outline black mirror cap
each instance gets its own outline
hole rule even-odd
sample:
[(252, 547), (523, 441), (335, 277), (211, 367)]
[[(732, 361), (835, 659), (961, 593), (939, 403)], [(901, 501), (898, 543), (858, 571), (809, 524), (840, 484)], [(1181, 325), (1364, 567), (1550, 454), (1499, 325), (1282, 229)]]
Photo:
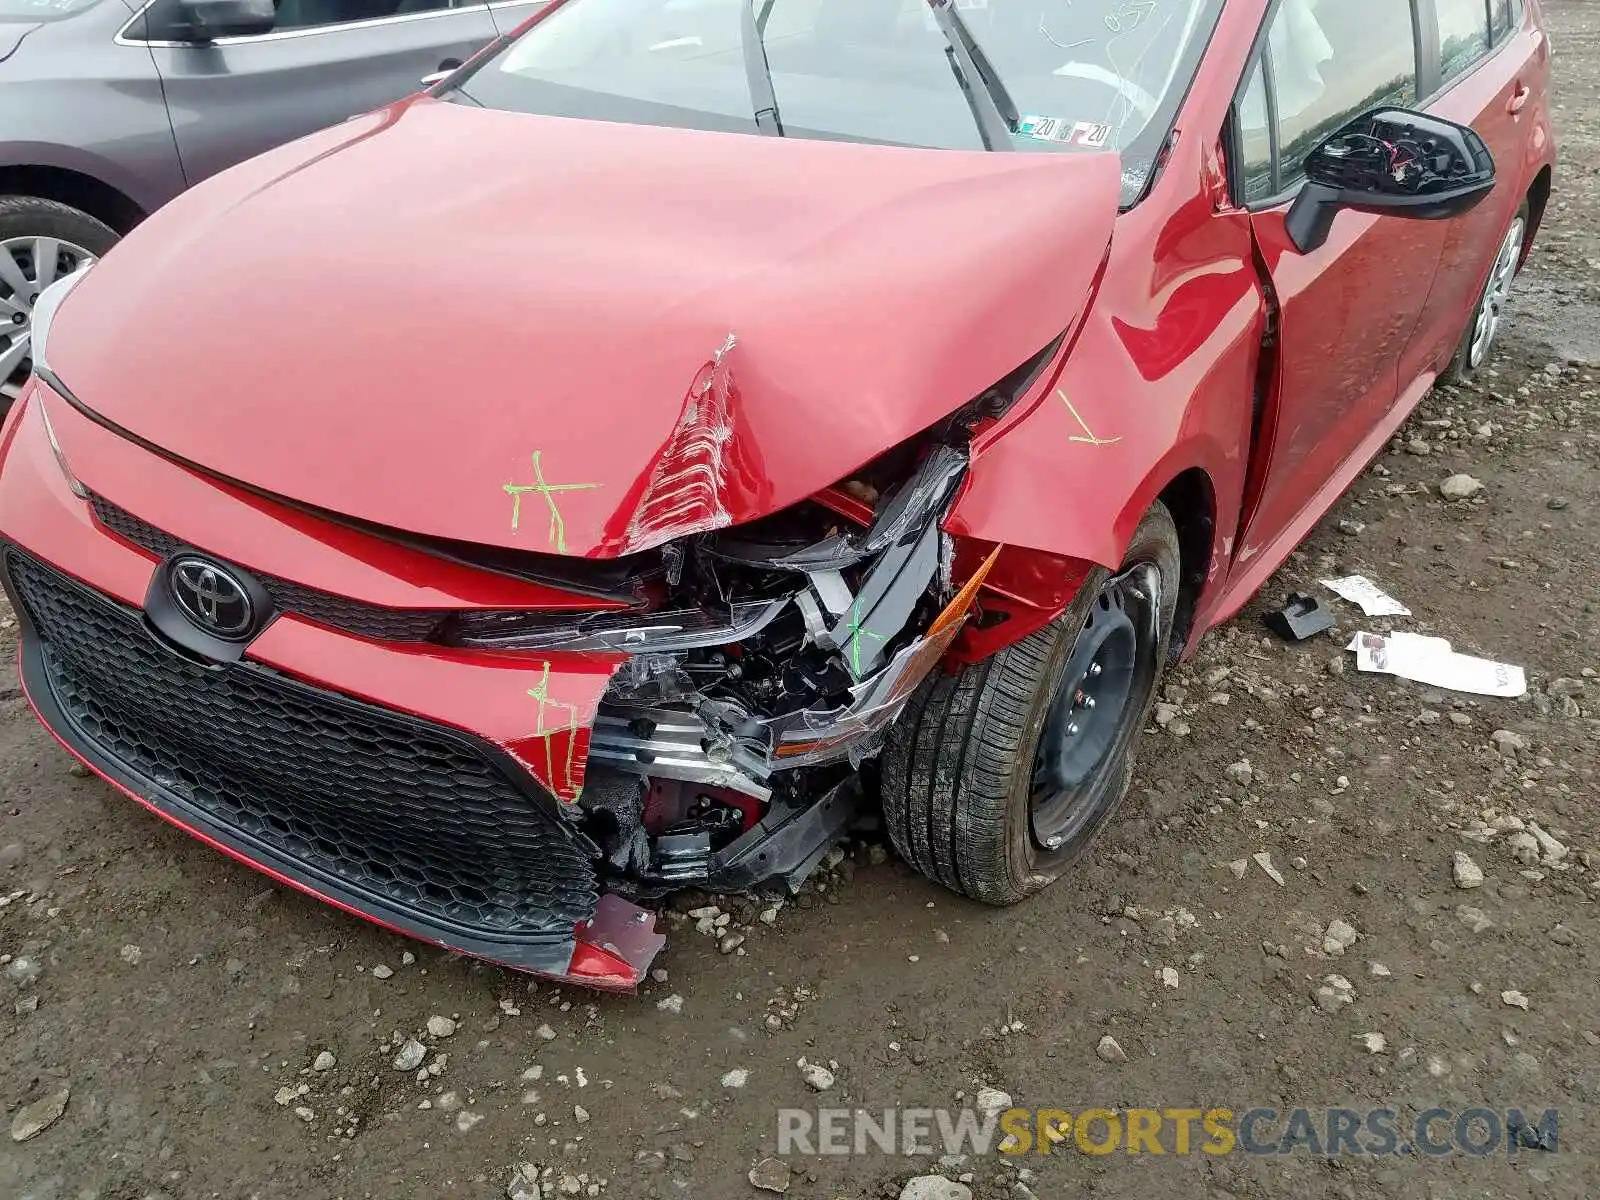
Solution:
[(186, 28), (189, 41), (206, 42), (228, 37), (259, 35), (272, 31), (276, 23), (276, 8), (273, 0), (178, 0), (175, 16)]
[(1493, 156), (1475, 130), (1429, 114), (1394, 108), (1382, 108), (1368, 112), (1340, 129), (1315, 149), (1305, 163), (1308, 181), (1287, 217), (1289, 237), (1303, 254), (1325, 245), (1336, 212), (1342, 208), (1413, 219), (1446, 220), (1469, 212), (1493, 190), (1496, 174)]

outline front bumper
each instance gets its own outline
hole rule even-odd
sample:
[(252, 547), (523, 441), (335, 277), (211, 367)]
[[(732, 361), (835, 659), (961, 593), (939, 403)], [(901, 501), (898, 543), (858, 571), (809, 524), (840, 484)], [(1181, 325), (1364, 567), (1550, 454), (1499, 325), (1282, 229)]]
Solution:
[[(86, 487), (130, 495), (119, 479), (130, 471), (141, 475), (140, 504), (167, 515), (183, 541), (258, 569), (288, 575), (292, 565), (239, 552), (251, 529), (276, 524), (278, 544), (326, 553), (329, 539), (284, 538), (281, 517), (101, 430), (39, 389), (18, 406), (0, 441), (0, 567), (23, 628), (20, 669), (29, 700), (44, 725), (86, 764), (160, 816), (285, 883), (399, 932), (528, 971), (613, 989), (635, 986), (664, 940), (647, 912), (600, 890), (594, 848), (568, 818), (568, 803), (581, 790), (586, 730), (575, 714), (592, 711), (611, 667), (582, 658), (558, 670), (519, 657), (415, 647), (352, 636), (286, 612), (277, 617), (237, 664), (199, 664), (172, 651), (148, 633), (139, 603), (157, 559), (96, 520), (54, 460), (36, 407), (47, 402), (66, 460)], [(556, 726), (535, 692), (566, 704), (573, 718)], [(230, 508), (239, 524), (218, 543), (204, 534), (226, 528)], [(449, 581), (450, 571), (434, 571), (407, 577)]]

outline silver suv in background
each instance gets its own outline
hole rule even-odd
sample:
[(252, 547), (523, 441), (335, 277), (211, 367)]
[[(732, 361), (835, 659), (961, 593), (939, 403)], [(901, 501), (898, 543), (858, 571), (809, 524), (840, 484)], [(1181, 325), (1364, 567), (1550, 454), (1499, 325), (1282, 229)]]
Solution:
[(455, 66), (541, 6), (542, 0), (489, 3), (466, 0), (61, 0), (0, 0), (0, 412), (9, 404), (29, 371), (30, 316), (33, 300), (50, 281), (105, 253), (123, 233), (179, 192), (240, 160), (416, 91), (422, 76)]

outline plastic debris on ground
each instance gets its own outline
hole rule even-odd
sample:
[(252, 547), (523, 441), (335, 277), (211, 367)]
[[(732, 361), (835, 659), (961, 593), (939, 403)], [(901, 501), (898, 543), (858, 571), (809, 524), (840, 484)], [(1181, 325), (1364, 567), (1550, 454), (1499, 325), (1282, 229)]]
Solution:
[(1410, 616), (1412, 611), (1402, 603), (1382, 590), (1365, 576), (1353, 575), (1348, 577), (1321, 581), (1323, 585), (1348, 602), (1359, 605), (1367, 617)]
[(1356, 654), (1357, 668), (1363, 672), (1382, 673), (1449, 690), (1496, 697), (1517, 698), (1528, 691), (1523, 667), (1456, 653), (1447, 639), (1402, 632), (1383, 634), (1358, 632), (1346, 648)]
[(1332, 628), (1334, 621), (1332, 613), (1315, 597), (1295, 593), (1289, 597), (1285, 608), (1265, 614), (1264, 620), (1270, 629), (1284, 639), (1290, 641), (1304, 641)]

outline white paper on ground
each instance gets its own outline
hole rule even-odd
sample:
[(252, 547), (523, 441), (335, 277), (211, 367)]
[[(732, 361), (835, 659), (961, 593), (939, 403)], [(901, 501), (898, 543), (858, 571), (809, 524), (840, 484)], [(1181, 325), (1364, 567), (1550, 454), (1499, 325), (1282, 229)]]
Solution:
[(1412, 615), (1410, 610), (1398, 600), (1384, 592), (1365, 576), (1354, 575), (1345, 578), (1320, 581), (1323, 585), (1345, 600), (1359, 605), (1367, 616), (1372, 617)]
[(1527, 692), (1524, 668), (1456, 653), (1446, 639), (1401, 632), (1385, 635), (1362, 632), (1356, 634), (1347, 649), (1356, 652), (1358, 671), (1383, 673), (1450, 690), (1495, 697), (1516, 698)]

